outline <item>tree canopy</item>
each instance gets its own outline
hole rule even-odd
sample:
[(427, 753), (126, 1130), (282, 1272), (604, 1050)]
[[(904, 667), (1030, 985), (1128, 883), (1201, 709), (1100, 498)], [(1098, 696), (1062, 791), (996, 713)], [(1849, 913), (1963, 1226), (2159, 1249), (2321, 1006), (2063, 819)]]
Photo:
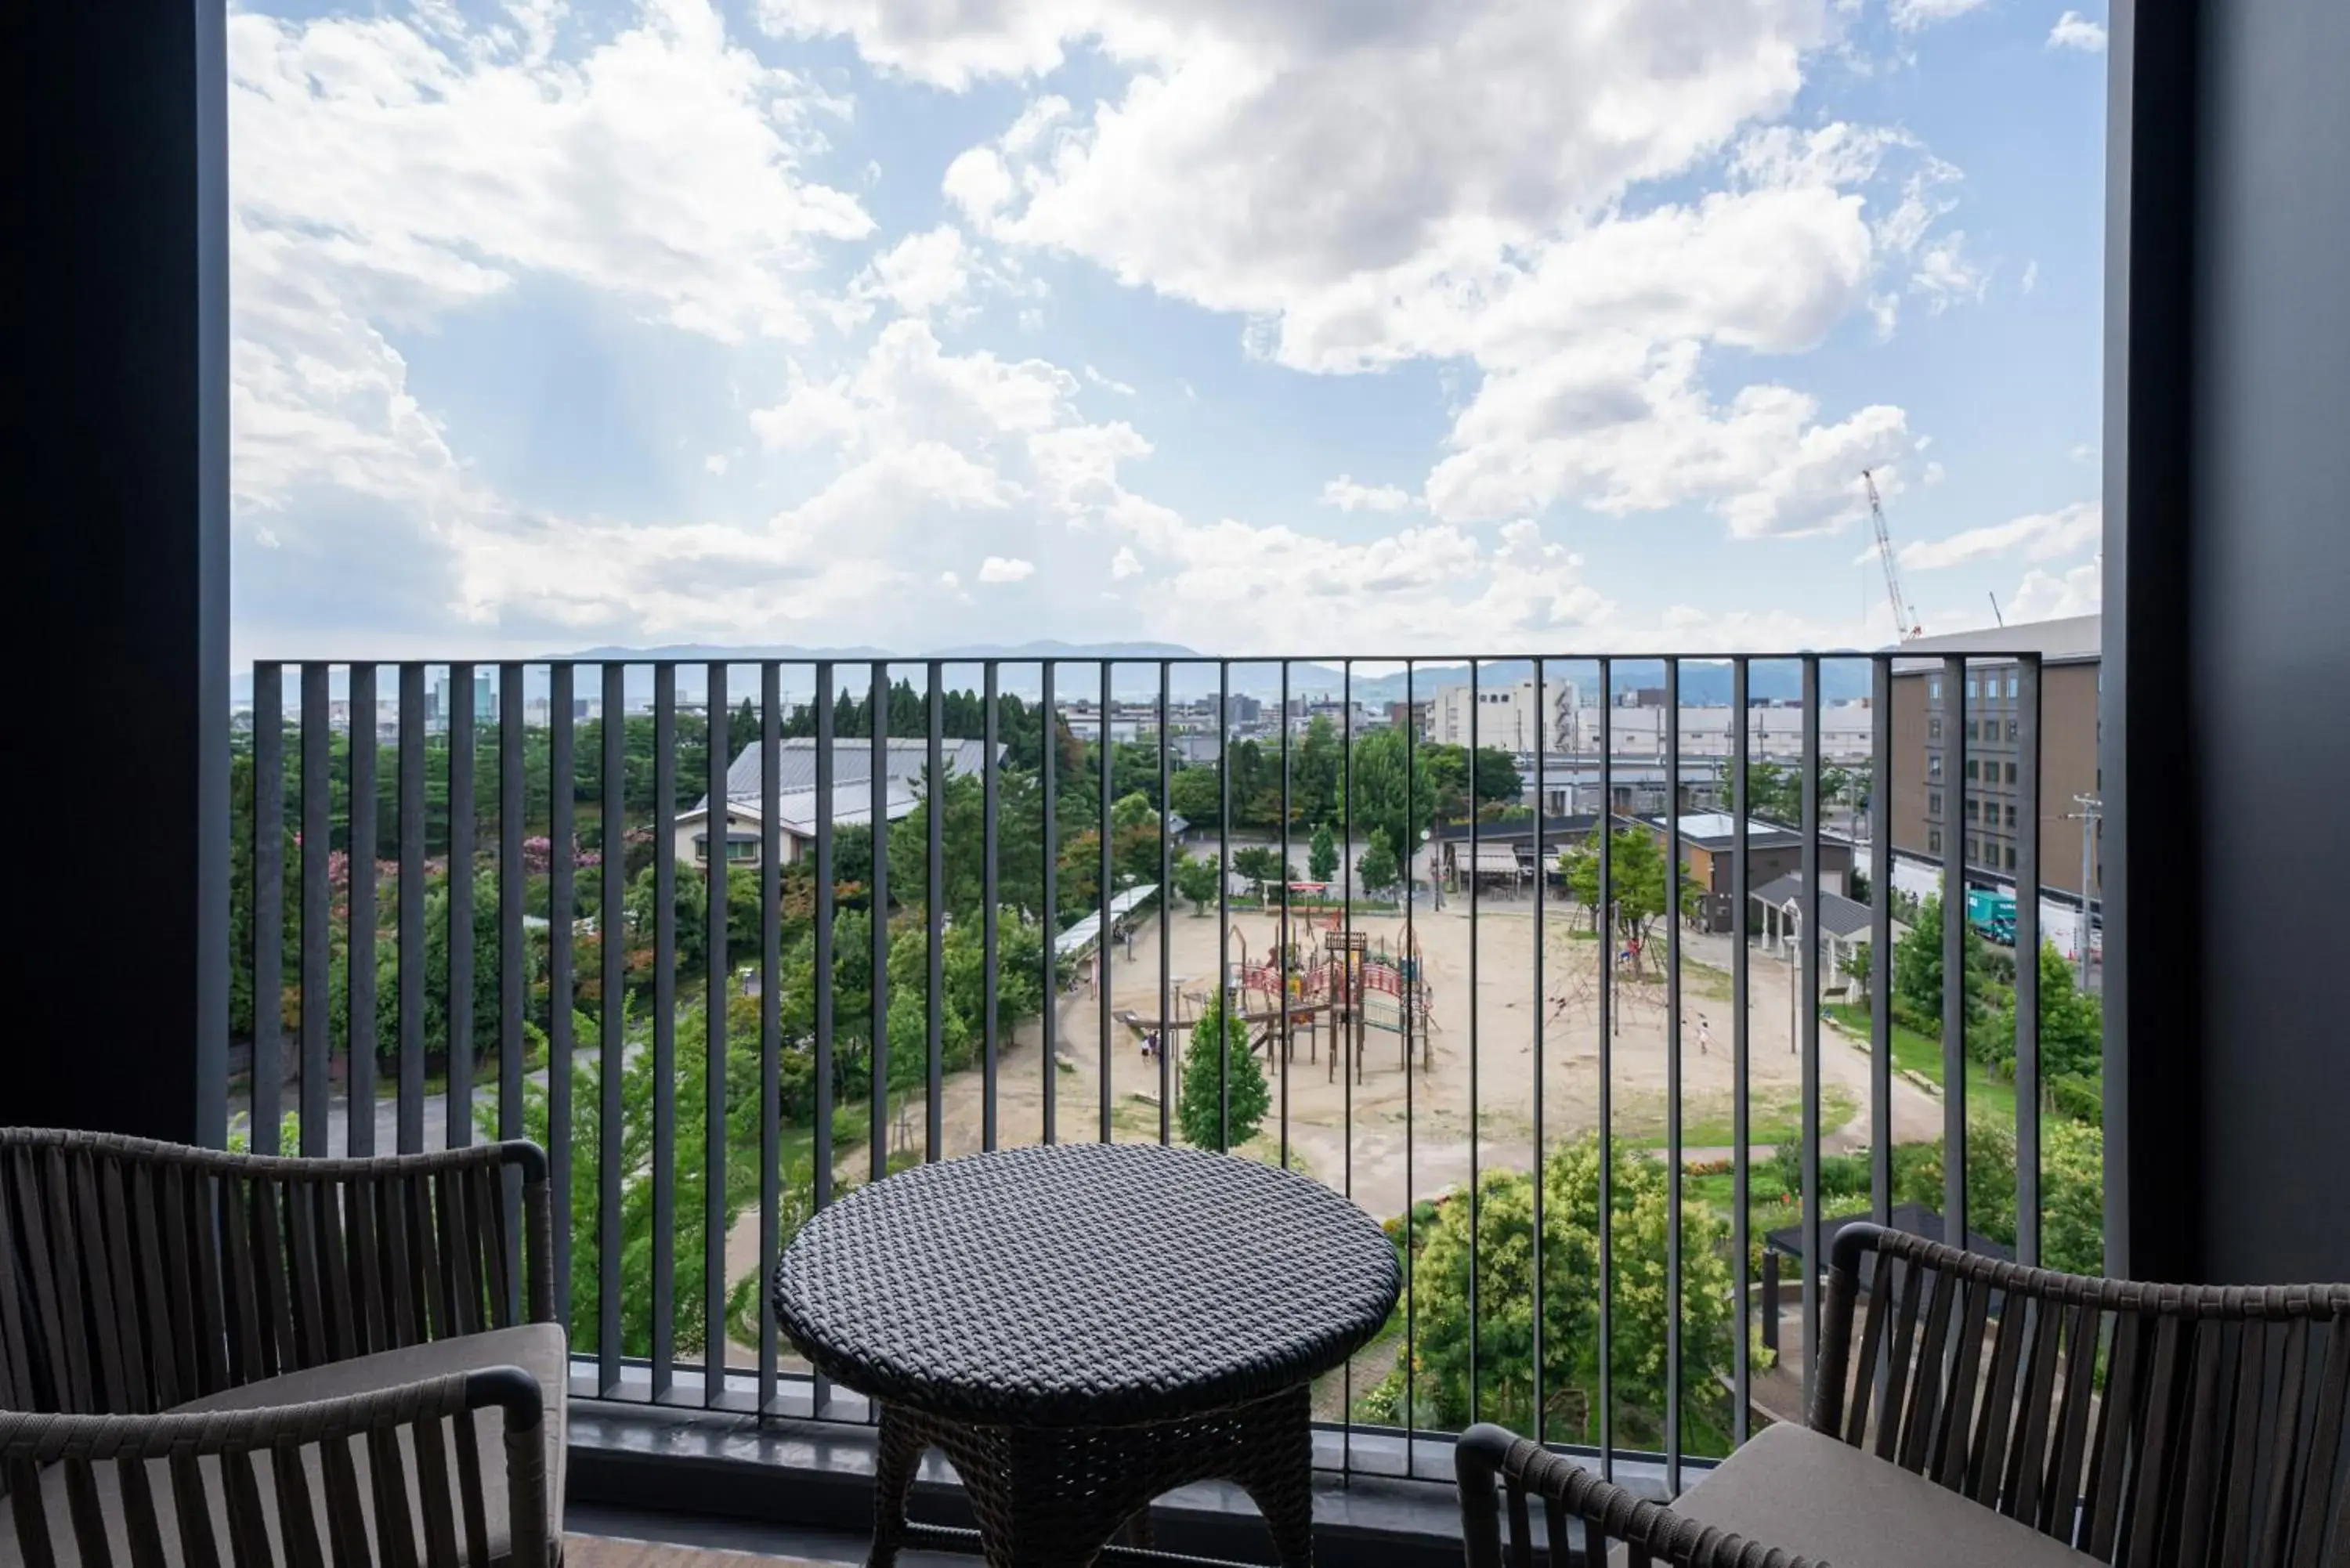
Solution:
[(1222, 999), (1211, 999), (1194, 1027), (1184, 1060), (1177, 1117), (1186, 1142), (1196, 1147), (1226, 1153), (1254, 1137), (1269, 1106), (1269, 1093), (1260, 1063), (1250, 1049), (1247, 1021), (1237, 1012), (1227, 1013)]
[[(1456, 1428), (1477, 1417), (1531, 1433), (1533, 1426), (1534, 1182), (1526, 1173), (1494, 1169), (1479, 1179), (1475, 1209), (1476, 1316), (1470, 1316), (1471, 1204), (1464, 1190), (1451, 1192), (1417, 1232), (1411, 1297), (1418, 1338), (1414, 1381), (1420, 1425)], [(1544, 1397), (1547, 1434), (1557, 1440), (1596, 1442), (1599, 1422), (1598, 1230), (1600, 1156), (1596, 1136), (1586, 1135), (1552, 1152), (1543, 1165)], [(1618, 1141), (1612, 1165), (1613, 1251), (1612, 1364), (1617, 1440), (1660, 1448), (1665, 1413), (1669, 1191), (1664, 1167)], [(1681, 1391), (1687, 1443), (1693, 1452), (1727, 1452), (1730, 1409), (1720, 1381), (1732, 1367), (1736, 1318), (1725, 1222), (1703, 1203), (1685, 1199), (1682, 1206)], [(1399, 1414), (1403, 1378), (1399, 1369), (1378, 1393)], [(1477, 1390), (1473, 1417), (1470, 1391), (1472, 1332)]]

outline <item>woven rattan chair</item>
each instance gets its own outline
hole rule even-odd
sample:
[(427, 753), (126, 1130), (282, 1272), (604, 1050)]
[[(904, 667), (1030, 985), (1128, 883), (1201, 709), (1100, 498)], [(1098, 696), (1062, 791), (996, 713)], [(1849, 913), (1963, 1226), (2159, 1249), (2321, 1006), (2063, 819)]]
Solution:
[(536, 1147), (517, 1141), (394, 1158), (307, 1159), (245, 1157), (89, 1133), (0, 1129), (0, 1564), (183, 1563), (548, 1564), (560, 1559), (566, 1341), (552, 1319), (546, 1163)]
[(2350, 1286), (2247, 1288), (2138, 1284), (2031, 1270), (1866, 1223), (1844, 1228), (1834, 1246), (1812, 1419), (1767, 1428), (1668, 1507), (1642, 1501), (1576, 1464), (1490, 1424), (1464, 1433), (1457, 1453), (1470, 1568), (1501, 1568), (1506, 1506), (1513, 1568), (1532, 1568), (1537, 1498), (1549, 1562), (1566, 1563), (1572, 1523), (1635, 1568), (1804, 1568), (1804, 1564), (1956, 1563), (2199, 1568), (2206, 1563), (2333, 1568), (2350, 1563)]

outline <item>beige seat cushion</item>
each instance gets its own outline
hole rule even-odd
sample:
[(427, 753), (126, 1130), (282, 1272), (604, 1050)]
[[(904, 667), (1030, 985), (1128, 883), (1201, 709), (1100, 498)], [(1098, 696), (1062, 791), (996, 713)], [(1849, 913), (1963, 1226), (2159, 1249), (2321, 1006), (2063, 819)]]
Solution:
[[(265, 1379), (181, 1405), (176, 1412), (237, 1410), (329, 1399), (451, 1373), (506, 1365), (521, 1366), (539, 1381), (545, 1404), (550, 1535), (560, 1542), (567, 1413), (567, 1343), (562, 1329), (551, 1324), (528, 1324), (393, 1350)], [(511, 1541), (501, 1408), (493, 1407), (474, 1414), (487, 1531), (494, 1563), (510, 1564)], [(42, 1474), (43, 1509), (59, 1564), (84, 1561), (74, 1543), (64, 1466), (50, 1466)], [(94, 1469), (93, 1479), (118, 1563), (130, 1562), (118, 1468), (109, 1463)], [(183, 1563), (166, 1467), (151, 1462), (149, 1471), (168, 1562)], [(411, 1433), (403, 1429), (400, 1439), (413, 1531), (420, 1553), (430, 1557)], [(320, 1449), (315, 1446), (302, 1449), (311, 1505), (330, 1559), (335, 1549), (326, 1524)], [(215, 1461), (206, 1460), (207, 1496), (224, 1562), (229, 1553), (226, 1496)], [(373, 1488), (365, 1444), (350, 1444), (370, 1550), (375, 1542)], [(26, 1561), (12, 1511), (0, 1503), (0, 1568), (19, 1568)], [(284, 1561), (271, 1466), (265, 1461), (255, 1467), (273, 1550)], [(444, 1441), (460, 1552), (467, 1550), (462, 1492), (454, 1482), (459, 1453), (452, 1440)]]
[(1783, 1424), (1766, 1428), (1689, 1490), (1673, 1507), (1682, 1516), (1842, 1568), (2091, 1568), (2096, 1560), (1907, 1470), (1804, 1427)]

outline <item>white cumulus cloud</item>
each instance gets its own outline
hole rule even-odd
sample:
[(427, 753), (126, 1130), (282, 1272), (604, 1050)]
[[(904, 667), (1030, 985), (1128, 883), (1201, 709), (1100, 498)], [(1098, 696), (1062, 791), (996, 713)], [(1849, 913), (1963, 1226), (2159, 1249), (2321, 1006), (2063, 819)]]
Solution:
[[(1093, 104), (1038, 90), (1004, 132), (952, 160), (942, 190), (966, 223), (1007, 246), (1089, 258), (1122, 281), (1228, 315), (1253, 352), (1298, 370), (1347, 374), (1417, 359), (1468, 362), (1478, 379), (1423, 489), (1439, 517), (1477, 521), (1589, 498), (1616, 512), (1700, 499), (1744, 534), (1798, 532), (1849, 519), (1851, 506), (1810, 496), (1814, 455), (1861, 456), (1905, 417), (1899, 409), (1828, 409), (1751, 368), (1752, 386), (1701, 391), (1720, 351), (1801, 355), (1863, 310), (1890, 336), (1904, 290), (1938, 310), (1980, 296), (1986, 271), (1939, 229), (1959, 174), (1905, 131), (1837, 122), (1799, 129), (1779, 122), (1835, 26), (1821, 0), (1760, 0), (1690, 17), (1670, 6), (1596, 7), (1564, 27), (1547, 0), (1472, 0), (1437, 9), (1315, 0), (1270, 8), (1239, 0), (962, 0), (915, 8), (867, 0), (765, 0), (762, 17), (780, 34), (847, 37), (877, 67), (958, 90), (987, 78), (1032, 82), (1080, 45), (1097, 49), (1126, 78)], [(1654, 182), (1697, 177), (1697, 192), (1661, 202), (1644, 195)], [(1638, 471), (1696, 462), (1700, 477), (1636, 483)], [(1787, 450), (1768, 457), (1754, 443), (1764, 423)], [(1563, 408), (1525, 406), (1562, 390)]]
[(1343, 474), (1324, 483), (1319, 504), (1347, 513), (1361, 511), (1389, 513), (1404, 510), (1412, 504), (1409, 493), (1393, 484), (1369, 485), (1355, 482), (1350, 475)]
[(1897, 28), (1912, 31), (1961, 16), (1977, 8), (1985, 0), (1892, 0), (1888, 14)]
[(1022, 558), (990, 556), (982, 563), (976, 579), (983, 584), (1009, 584), (1026, 580), (1035, 573), (1034, 562)]
[(2104, 53), (2108, 42), (2107, 29), (2103, 25), (2069, 9), (2062, 14), (2048, 36), (2045, 47), (2053, 50), (2064, 49), (2092, 53)]
[[(1966, 530), (1939, 540), (1912, 542), (1900, 546), (1897, 559), (1905, 569), (1935, 570), (1980, 560), (2015, 558), (2032, 562), (2050, 561), (2095, 546), (2102, 537), (2102, 505), (2095, 500), (2071, 504), (2053, 512), (2022, 515), (2009, 521)], [(1861, 559), (1874, 559), (1873, 551)]]
[(2005, 606), (2006, 618), (2011, 623), (2066, 618), (2098, 612), (2102, 597), (2102, 563), (2093, 561), (2057, 573), (2037, 568), (2028, 571)]

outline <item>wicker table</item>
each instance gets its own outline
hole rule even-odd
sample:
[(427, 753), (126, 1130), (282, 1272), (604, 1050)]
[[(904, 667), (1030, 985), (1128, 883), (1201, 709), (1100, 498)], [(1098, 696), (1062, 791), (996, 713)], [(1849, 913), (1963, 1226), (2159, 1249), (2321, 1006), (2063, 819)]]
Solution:
[(1311, 1559), (1310, 1380), (1340, 1364), (1378, 1332), (1397, 1300), (1400, 1276), (1390, 1242), (1351, 1202), (1304, 1177), (1226, 1157), (1153, 1146), (1084, 1145), (1009, 1149), (917, 1168), (858, 1191), (811, 1220), (780, 1262), (775, 1287), (779, 1324), (817, 1369), (881, 1406), (872, 1564), (889, 1568), (902, 1545), (927, 1540), (904, 1516), (920, 1454), (935, 1445), (952, 1461), (978, 1516), (983, 1557), (994, 1568), (1081, 1568), (1163, 1491), (1201, 1480), (1228, 1480), (1244, 1490), (1266, 1518), (1283, 1564)]

